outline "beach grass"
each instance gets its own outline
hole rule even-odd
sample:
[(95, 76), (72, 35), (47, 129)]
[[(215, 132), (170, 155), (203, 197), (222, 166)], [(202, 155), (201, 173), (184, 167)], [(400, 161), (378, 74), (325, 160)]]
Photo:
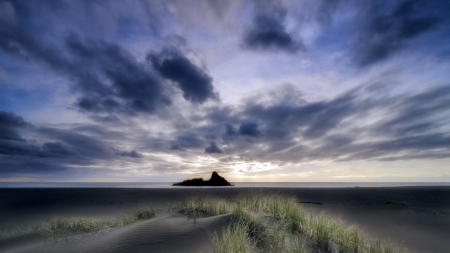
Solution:
[(145, 220), (150, 219), (156, 216), (154, 210), (150, 207), (141, 206), (130, 213), (122, 214), (116, 217), (108, 218), (80, 217), (74, 217), (68, 218), (56, 217), (44, 222), (33, 225), (31, 229), (14, 231), (10, 230), (3, 230), (0, 234), (0, 236), (9, 236), (29, 232), (37, 232), (41, 234), (47, 242), (48, 239), (56, 240), (59, 238), (68, 236), (74, 232), (96, 232), (106, 228), (116, 227), (131, 224), (141, 220)]
[(246, 223), (240, 222), (242, 223), (235, 223), (231, 226), (224, 228), (222, 233), (222, 237), (219, 239), (217, 235), (213, 236), (214, 253), (227, 253), (231, 252), (236, 253), (252, 253), (257, 251), (249, 239), (247, 232), (248, 227)]
[(81, 231), (84, 232), (94, 232), (102, 229), (108, 227), (114, 227), (126, 225), (142, 220), (150, 219), (155, 217), (155, 213), (153, 209), (148, 207), (140, 207), (133, 212), (129, 214), (121, 214), (120, 216), (112, 218), (100, 218), (80, 217), (64, 218), (58, 217), (34, 226), (32, 229), (37, 232), (41, 231), (56, 230), (60, 229)]
[(302, 209), (295, 197), (285, 196), (278, 194), (264, 194), (256, 192), (249, 194), (241, 195), (227, 200), (211, 197), (197, 197), (188, 198), (170, 208), (179, 209), (190, 219), (195, 220), (206, 215), (216, 215), (232, 213), (233, 217), (231, 224), (222, 231), (223, 235), (220, 241), (216, 236), (213, 240), (215, 252), (295, 252), (302, 253), (309, 252), (308, 242), (315, 244), (322, 252), (357, 253), (401, 253), (405, 252), (404, 248), (395, 245), (365, 238), (355, 226), (347, 226), (342, 220), (323, 214), (316, 214)]
[(226, 201), (222, 199), (218, 199), (206, 196), (204, 197), (192, 197), (184, 200), (174, 205), (169, 206), (169, 211), (177, 210), (181, 209), (185, 215), (195, 223), (197, 218), (204, 216), (213, 215), (211, 216), (231, 213), (233, 210), (232, 205)]

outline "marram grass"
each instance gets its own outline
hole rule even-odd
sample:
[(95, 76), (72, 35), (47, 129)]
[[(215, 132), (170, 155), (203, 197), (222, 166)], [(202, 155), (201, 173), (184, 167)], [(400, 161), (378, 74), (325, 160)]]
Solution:
[(62, 229), (71, 230), (77, 230), (85, 232), (94, 232), (102, 229), (108, 227), (114, 227), (121, 226), (133, 223), (142, 220), (150, 219), (155, 217), (155, 213), (153, 209), (146, 207), (142, 207), (129, 214), (123, 214), (118, 217), (110, 218), (92, 218), (84, 217), (62, 218), (54, 218), (48, 221), (33, 227), (33, 231), (50, 230)]
[(242, 222), (237, 222), (232, 225), (234, 226), (229, 226), (223, 229), (221, 240), (220, 241), (216, 234), (214, 237), (213, 235), (214, 253), (252, 253), (257, 251), (249, 239), (247, 232), (247, 224)]
[(305, 253), (310, 251), (305, 241), (313, 242), (322, 252), (351, 253), (401, 253), (406, 252), (403, 248), (375, 240), (369, 240), (363, 237), (356, 227), (348, 227), (341, 220), (321, 214), (307, 213), (299, 206), (297, 198), (274, 194), (252, 193), (236, 197), (229, 200), (210, 197), (198, 197), (189, 198), (174, 206), (170, 209), (181, 209), (189, 218), (195, 220), (204, 215), (216, 215), (232, 213), (233, 217), (231, 224), (222, 231), (222, 239), (218, 240), (217, 236), (213, 237), (214, 251), (218, 253), (227, 252), (261, 252), (276, 253), (280, 252), (297, 253)]
[[(50, 238), (56, 240), (61, 237), (66, 237), (72, 232), (96, 232), (106, 228), (121, 226), (130, 224), (142, 220), (150, 219), (156, 216), (154, 210), (149, 207), (140, 207), (131, 213), (125, 214), (121, 214), (120, 216), (112, 218), (103, 218), (81, 217), (63, 218), (59, 217), (51, 219), (45, 222), (35, 225), (31, 227), (31, 232), (38, 232), (42, 234), (46, 240)], [(0, 236), (9, 236), (15, 234), (10, 231), (4, 233), (0, 233)], [(26, 232), (27, 230), (21, 230), (16, 233)]]

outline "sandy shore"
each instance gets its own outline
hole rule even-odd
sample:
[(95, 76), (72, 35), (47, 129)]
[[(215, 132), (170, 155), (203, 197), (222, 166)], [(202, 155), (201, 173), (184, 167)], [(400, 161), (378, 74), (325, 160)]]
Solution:
[(45, 243), (40, 235), (36, 233), (21, 234), (0, 238), (0, 252), (212, 252), (211, 235), (215, 232), (220, 234), (221, 228), (229, 222), (230, 214), (202, 219), (196, 225), (178, 213), (169, 213), (166, 207), (187, 197), (195, 195), (207, 195), (227, 198), (251, 191), (276, 192), (297, 197), (300, 205), (312, 211), (323, 212), (340, 217), (348, 223), (357, 225), (367, 236), (402, 244), (413, 252), (447, 252), (450, 247), (450, 187), (407, 187), (385, 188), (262, 188), (188, 188), (176, 187), (168, 189), (87, 189), (83, 188), (73, 189), (66, 188), (56, 189), (0, 189), (0, 229), (24, 230), (34, 224), (56, 217), (73, 217), (78, 216), (111, 217), (128, 212), (142, 205), (152, 206), (157, 214), (157, 218), (86, 235), (75, 235), (57, 242)]

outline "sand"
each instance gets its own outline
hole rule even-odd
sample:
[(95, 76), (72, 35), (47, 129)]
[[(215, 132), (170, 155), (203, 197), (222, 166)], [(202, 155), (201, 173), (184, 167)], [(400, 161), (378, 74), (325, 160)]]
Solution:
[(401, 244), (413, 252), (449, 252), (450, 244), (450, 187), (404, 187), (382, 188), (264, 188), (188, 188), (176, 187), (167, 189), (90, 189), (83, 188), (39, 189), (0, 189), (0, 229), (25, 230), (34, 224), (56, 217), (75, 217), (79, 216), (102, 217), (113, 217), (130, 211), (142, 205), (152, 206), (156, 211), (158, 217), (125, 226), (103, 230), (97, 233), (71, 234), (57, 241), (45, 242), (39, 233), (23, 233), (0, 238), (0, 252), (212, 252), (211, 236), (215, 233), (220, 234), (222, 228), (228, 224), (231, 216), (227, 215), (203, 218), (195, 224), (179, 213), (169, 213), (166, 207), (187, 197), (195, 195), (207, 195), (227, 198), (251, 191), (274, 192), (295, 196), (299, 199), (299, 205), (311, 211), (322, 212), (339, 217), (349, 224), (355, 224), (369, 237)]

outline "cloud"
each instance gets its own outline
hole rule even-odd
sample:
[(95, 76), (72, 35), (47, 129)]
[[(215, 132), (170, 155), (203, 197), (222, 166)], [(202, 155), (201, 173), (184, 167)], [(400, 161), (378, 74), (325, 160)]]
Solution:
[[(37, 143), (28, 140), (24, 138), (19, 134), (19, 130), (28, 128), (32, 126), (31, 123), (26, 122), (22, 117), (10, 112), (0, 111), (0, 154), (7, 155), (33, 156), (40, 157), (48, 157), (61, 158), (75, 154), (68, 147), (59, 142), (46, 142), (41, 145)], [(35, 128), (28, 129), (32, 131), (36, 129)]]
[(172, 144), (170, 147), (171, 150), (175, 150), (184, 151), (186, 150), (181, 146), (181, 144), (177, 142), (177, 143)]
[(39, 152), (39, 147), (28, 142), (24, 140), (19, 141), (8, 139), (0, 139), (0, 154), (7, 155), (30, 155), (34, 156), (38, 154)]
[[(137, 163), (144, 157), (141, 153), (134, 150), (129, 151), (116, 148), (118, 138), (123, 146), (127, 141), (126, 136), (121, 132), (109, 130), (104, 126), (85, 124), (64, 124), (58, 127), (40, 126), (33, 126), (21, 117), (13, 113), (7, 113), (0, 110), (0, 121), (3, 127), (8, 127), (9, 130), (15, 133), (16, 138), (6, 138), (0, 137), (0, 174), (12, 176), (24, 173), (28, 175), (39, 175), (44, 174), (59, 175), (59, 173), (69, 173), (74, 176), (77, 172), (70, 169), (83, 167), (83, 171), (95, 174), (108, 167), (120, 165), (121, 157), (140, 158), (132, 162)], [(91, 166), (99, 167), (97, 171), (90, 171)], [(104, 167), (99, 164), (110, 164)], [(23, 132), (19, 136), (19, 131)]]
[[(246, 156), (261, 161), (285, 163), (294, 163), (318, 160), (352, 161), (357, 160), (380, 160), (422, 159), (425, 153), (434, 158), (450, 157), (450, 146), (446, 146), (449, 137), (445, 130), (450, 124), (447, 113), (450, 109), (450, 85), (439, 86), (413, 95), (401, 94), (394, 96), (386, 96), (383, 91), (366, 89), (362, 87), (344, 93), (332, 99), (327, 100), (309, 101), (302, 99), (300, 104), (287, 103), (288, 99), (265, 101), (254, 100), (234, 109), (232, 114), (221, 108), (213, 108), (204, 116), (207, 120), (213, 114), (215, 119), (209, 125), (217, 130), (213, 135), (220, 136), (227, 145), (227, 155)], [(204, 132), (203, 128), (191, 127), (190, 132), (200, 135)], [(249, 122), (250, 118), (260, 123), (242, 123), (237, 130), (233, 125), (240, 121)], [(210, 144), (204, 152), (210, 152), (218, 148), (217, 143)], [(259, 138), (237, 138), (242, 135), (257, 136)], [(259, 124), (264, 126), (264, 136), (258, 128)]]
[(143, 158), (144, 156), (140, 153), (134, 150), (130, 151), (123, 151), (115, 150), (116, 155), (124, 157), (139, 158)]
[(257, 10), (251, 26), (247, 30), (244, 35), (244, 44), (247, 48), (267, 50), (271, 51), (278, 50), (289, 52), (294, 52), (304, 48), (303, 43), (288, 32), (284, 23), (286, 14), (286, 10), (279, 6), (267, 6)]
[[(78, 107), (83, 110), (94, 112), (122, 112), (131, 114), (135, 112), (144, 112), (153, 113), (158, 107), (172, 104), (170, 96), (158, 77), (153, 74), (150, 69), (143, 64), (138, 62), (127, 52), (119, 46), (96, 40), (87, 40), (83, 41), (74, 34), (66, 38), (66, 43), (69, 50), (79, 61), (79, 65), (89, 66), (88, 68), (84, 67), (71, 74), (76, 76), (78, 83), (77, 88), (82, 92), (83, 96), (77, 103)], [(107, 78), (103, 81), (99, 76)]]
[(39, 156), (50, 157), (65, 157), (70, 156), (75, 154), (75, 152), (65, 145), (59, 142), (47, 142), (43, 144), (41, 148), (41, 153), (40, 151)]
[(411, 135), (425, 133), (429, 132), (432, 129), (438, 129), (446, 126), (450, 122), (445, 120), (446, 115), (450, 102), (450, 85), (441, 86), (429, 89), (425, 92), (413, 95), (406, 98), (402, 98), (395, 103), (390, 102), (390, 105), (385, 106), (391, 109), (391, 117), (381, 121), (376, 125), (375, 130), (382, 135), (388, 133), (394, 135)]
[[(144, 65), (138, 62), (125, 50), (117, 45), (111, 44), (101, 40), (82, 40), (78, 35), (72, 34), (65, 38), (64, 44), (67, 51), (62, 51), (57, 45), (46, 46), (23, 29), (12, 25), (6, 25), (0, 32), (0, 48), (15, 55), (34, 61), (42, 62), (57, 73), (62, 74), (73, 80), (74, 87), (81, 95), (75, 105), (83, 111), (92, 112), (123, 113), (132, 114), (136, 112), (145, 112), (152, 113), (159, 107), (171, 104), (170, 94), (164, 88), (160, 80)], [(64, 55), (70, 55), (70, 60)]]
[[(0, 111), (0, 173), (15, 170), (25, 173), (35, 171), (55, 175), (59, 172), (86, 174), (110, 168), (152, 173), (202, 170), (217, 162), (217, 168), (226, 171), (231, 166), (249, 163), (268, 164), (272, 167), (324, 161), (383, 161), (450, 158), (448, 129), (450, 125), (450, 85), (440, 84), (446, 69), (445, 63), (436, 65), (434, 55), (449, 50), (443, 42), (448, 35), (448, 4), (437, 1), (376, 1), (366, 4), (355, 1), (259, 1), (250, 3), (239, 0), (235, 2), (201, 1), (195, 11), (189, 9), (192, 3), (185, 1), (144, 4), (63, 2), (56, 5), (50, 1), (39, 3), (11, 1), (0, 1), (0, 63), (9, 76), (8, 84), (0, 83), (5, 100), (0, 105), (16, 113), (33, 107), (33, 118), (49, 119), (49, 123), (33, 125), (14, 113)], [(384, 77), (376, 68), (368, 72), (347, 69), (341, 58), (350, 59), (358, 68), (369, 67), (392, 58), (406, 48), (412, 49), (408, 57), (426, 59), (427, 64), (404, 62), (406, 66), (397, 66), (392, 76)], [(381, 79), (397, 86), (383, 90), (370, 89), (359, 81)], [(71, 88), (51, 91), (51, 101), (36, 100), (35, 93), (45, 93), (62, 82)], [(187, 45), (197, 50), (211, 65), (209, 69), (193, 59)], [(88, 115), (68, 119), (79, 124), (69, 124), (63, 110), (67, 107)], [(244, 93), (234, 89), (246, 84), (245, 94), (256, 87), (260, 90), (251, 96), (234, 103)], [(266, 94), (264, 90), (270, 85), (287, 82), (296, 83), (283, 88), (276, 87)], [(281, 52), (287, 53), (264, 61), (266, 52)], [(219, 90), (230, 96), (223, 100), (234, 104), (219, 103)], [(265, 54), (250, 59), (244, 50)], [(416, 75), (409, 73), (420, 69), (427, 73)], [(298, 56), (307, 44), (309, 53)], [(223, 153), (215, 158), (209, 153)], [(37, 107), (27, 106), (31, 100)]]
[(18, 130), (18, 129), (27, 127), (32, 125), (29, 123), (25, 122), (23, 118), (11, 112), (7, 113), (9, 112), (0, 111), (0, 139), (4, 139), (18, 141), (23, 141), (23, 138), (19, 135)]
[(228, 136), (232, 136), (238, 133), (236, 129), (235, 130), (234, 126), (228, 123), (227, 123), (223, 126), (225, 126), (225, 130), (224, 134)]
[[(72, 32), (61, 41), (49, 43), (38, 35), (34, 35), (24, 27), (0, 21), (3, 27), (0, 31), (0, 49), (30, 61), (43, 63), (56, 73), (67, 77), (73, 88), (78, 93), (78, 98), (74, 105), (82, 111), (94, 114), (107, 115), (123, 114), (132, 115), (139, 113), (154, 113), (159, 109), (172, 105), (172, 101), (177, 89), (181, 90), (185, 99), (193, 103), (203, 103), (209, 99), (217, 99), (218, 95), (214, 90), (211, 77), (193, 63), (175, 47), (165, 48), (160, 52), (149, 54), (147, 59), (151, 60), (150, 65), (148, 61), (140, 62), (129, 52), (117, 44), (100, 39), (85, 38)], [(175, 86), (170, 85), (167, 81), (171, 81)]]
[(114, 149), (112, 149), (112, 145), (109, 145), (104, 141), (100, 138), (86, 134), (78, 132), (74, 132), (69, 129), (63, 129), (48, 127), (40, 127), (35, 131), (44, 137), (51, 139), (57, 140), (62, 143), (69, 146), (82, 157), (88, 160), (105, 159), (111, 159), (115, 157)]
[(257, 137), (261, 135), (261, 133), (258, 128), (258, 126), (256, 123), (248, 122), (246, 123), (242, 123), (239, 127), (239, 134), (247, 136)]
[(333, 14), (336, 12), (337, 8), (341, 1), (339, 0), (330, 1), (326, 0), (321, 0), (320, 3), (316, 16), (317, 20), (327, 25), (329, 25), (332, 21)]
[(194, 131), (189, 130), (185, 131), (181, 131), (176, 135), (174, 139), (174, 143), (178, 143), (181, 147), (191, 149), (196, 149), (204, 147), (205, 143), (204, 139), (198, 136), (202, 136), (204, 134), (203, 129), (198, 129), (198, 131)]
[[(247, 103), (230, 109), (225, 109), (219, 105), (205, 109), (202, 114), (204, 118), (197, 116), (192, 118), (188, 127), (179, 127), (174, 133), (135, 140), (127, 135), (144, 136), (149, 133), (142, 130), (138, 131), (131, 126), (113, 131), (104, 126), (78, 124), (73, 126), (61, 128), (36, 126), (32, 128), (25, 128), (29, 124), (22, 118), (12, 113), (2, 113), (0, 119), (16, 129), (27, 129), (35, 136), (40, 136), (38, 141), (31, 141), (25, 135), (22, 141), (7, 139), (0, 140), (0, 155), (11, 163), (10, 157), (21, 156), (28, 163), (48, 164), (50, 168), (57, 168), (57, 164), (63, 168), (119, 163), (121, 157), (140, 158), (131, 160), (136, 163), (151, 161), (157, 163), (158, 168), (170, 167), (174, 170), (189, 167), (185, 162), (204, 153), (209, 154), (224, 154), (223, 162), (229, 165), (239, 161), (248, 161), (269, 162), (274, 165), (292, 164), (316, 161), (350, 161), (369, 160), (384, 161), (450, 158), (450, 137), (445, 129), (450, 123), (448, 115), (450, 100), (450, 85), (444, 85), (414, 94), (402, 94), (387, 96), (380, 90), (366, 89), (362, 87), (344, 93), (332, 99), (309, 101), (305, 98), (298, 99), (299, 103), (293, 103), (288, 99), (290, 94), (285, 93), (286, 99), (265, 100), (249, 99)], [(145, 156), (135, 150), (126, 150), (115, 148), (114, 143), (133, 146), (140, 146), (142, 151), (154, 154)], [(167, 159), (167, 143), (172, 143), (170, 150), (184, 150), (187, 152), (170, 152), (171, 157)], [(226, 144), (227, 150), (226, 154), (219, 144), (222, 140)], [(16, 164), (26, 164), (17, 159)], [(264, 126), (264, 135), (259, 127)], [(239, 138), (248, 136), (257, 138)]]
[(172, 47), (167, 47), (157, 54), (150, 54), (146, 57), (152, 64), (156, 71), (163, 77), (177, 84), (183, 93), (183, 97), (187, 100), (196, 103), (202, 103), (209, 99), (214, 99), (218, 98), (218, 94), (214, 92), (214, 88), (212, 84), (212, 78), (200, 68), (194, 64), (176, 48)]
[(17, 21), (15, 17), (15, 10), (11, 3), (6, 1), (2, 1), (1, 3), (0, 1), (0, 18), (1, 22), (3, 22), (16, 25)]
[(354, 61), (358, 66), (363, 67), (368, 66), (386, 59), (396, 52), (408, 46), (413, 39), (435, 28), (443, 20), (435, 13), (439, 13), (439, 7), (421, 1), (407, 0), (394, 5), (389, 2), (370, 5), (368, 12), (361, 14), (361, 24), (362, 24), (360, 37), (354, 45)]
[(224, 153), (224, 151), (218, 146), (216, 142), (210, 142), (209, 147), (208, 145), (205, 149), (205, 153)]

